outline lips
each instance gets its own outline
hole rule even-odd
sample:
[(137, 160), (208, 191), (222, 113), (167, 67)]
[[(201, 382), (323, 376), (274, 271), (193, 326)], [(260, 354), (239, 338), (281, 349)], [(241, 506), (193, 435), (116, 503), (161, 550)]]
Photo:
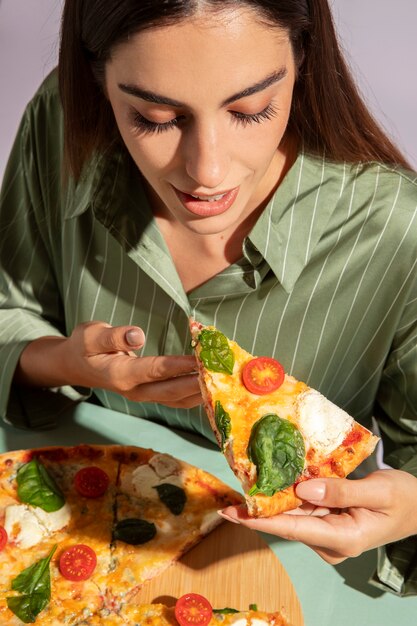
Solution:
[(203, 217), (215, 216), (221, 214), (226, 211), (231, 207), (235, 200), (239, 191), (239, 187), (223, 192), (217, 193), (212, 195), (194, 194), (185, 193), (179, 190), (174, 187), (177, 196), (185, 208), (191, 213), (198, 216)]

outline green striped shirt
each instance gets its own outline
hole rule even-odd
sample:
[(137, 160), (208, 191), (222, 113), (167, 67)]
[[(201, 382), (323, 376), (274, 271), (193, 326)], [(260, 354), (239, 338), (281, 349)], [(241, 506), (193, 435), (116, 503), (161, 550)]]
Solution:
[[(190, 353), (188, 316), (216, 326), (253, 354), (276, 356), (288, 372), (317, 389), (369, 428), (375, 418), (384, 441), (385, 463), (417, 475), (417, 179), (412, 172), (394, 170), (382, 164), (361, 165), (335, 164), (302, 152), (244, 242), (241, 259), (190, 293), (185, 293), (165, 243), (152, 214), (137, 170), (126, 153), (115, 151), (110, 158), (93, 158), (79, 183), (62, 186), (62, 119), (55, 74), (49, 77), (26, 109), (3, 181), (0, 218), (0, 415), (7, 421), (23, 427), (49, 427), (67, 405), (94, 394), (105, 407), (199, 432), (214, 439), (202, 408), (182, 410), (149, 403), (135, 403), (105, 390), (72, 389), (30, 390), (20, 395), (11, 382), (19, 356), (27, 342), (44, 335), (68, 335), (79, 322), (103, 320), (113, 325), (139, 325), (148, 337), (142, 355)], [(417, 593), (417, 543), (412, 538), (381, 552), (378, 581), (398, 593)]]

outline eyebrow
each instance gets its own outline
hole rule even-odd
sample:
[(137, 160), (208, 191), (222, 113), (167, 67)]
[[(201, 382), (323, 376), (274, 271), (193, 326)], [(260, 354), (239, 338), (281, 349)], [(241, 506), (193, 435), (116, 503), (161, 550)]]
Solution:
[[(223, 101), (222, 106), (226, 106), (236, 101), (262, 91), (277, 82), (283, 79), (287, 74), (287, 68), (281, 68), (266, 77), (260, 81), (234, 94)], [(184, 103), (168, 97), (143, 89), (136, 85), (131, 84), (119, 83), (118, 86), (121, 91), (152, 103), (171, 106), (176, 108), (185, 107)]]

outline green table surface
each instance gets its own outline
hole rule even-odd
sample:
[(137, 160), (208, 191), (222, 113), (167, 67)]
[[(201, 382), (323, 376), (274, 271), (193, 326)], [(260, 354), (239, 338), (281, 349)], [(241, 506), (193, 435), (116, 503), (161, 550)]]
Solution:
[[(370, 551), (354, 559), (350, 559), (337, 566), (329, 566), (309, 548), (296, 542), (289, 542), (264, 534), (262, 535), (288, 572), (301, 603), (306, 626), (417, 626), (417, 597), (400, 598), (390, 593), (385, 593), (367, 583), (376, 565), (376, 551)], [(209, 471), (239, 491), (238, 483), (217, 447), (201, 437), (184, 431), (176, 431), (152, 422), (109, 410), (92, 404), (82, 403), (70, 412), (61, 416), (57, 429), (45, 431), (25, 431), (5, 425), (0, 429), (0, 450), (4, 451), (51, 445), (73, 445), (81, 443), (112, 444), (126, 444), (152, 448), (158, 451), (166, 452)]]

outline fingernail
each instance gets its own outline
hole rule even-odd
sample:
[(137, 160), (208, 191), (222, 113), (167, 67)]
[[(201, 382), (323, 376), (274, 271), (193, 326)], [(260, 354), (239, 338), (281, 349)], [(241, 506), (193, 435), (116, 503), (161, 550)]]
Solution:
[(326, 488), (325, 483), (317, 481), (312, 481), (309, 480), (299, 483), (296, 489), (296, 493), (301, 499), (306, 500), (310, 502), (319, 502), (323, 500), (325, 496)]
[(220, 516), (226, 520), (236, 524), (240, 524), (240, 522), (238, 519), (230, 517), (230, 516), (225, 513), (221, 510), (218, 510), (217, 512)]
[(125, 334), (125, 338), (127, 343), (132, 347), (137, 346), (142, 346), (144, 342), (145, 338), (144, 334), (142, 330), (137, 328), (133, 328), (128, 330)]

